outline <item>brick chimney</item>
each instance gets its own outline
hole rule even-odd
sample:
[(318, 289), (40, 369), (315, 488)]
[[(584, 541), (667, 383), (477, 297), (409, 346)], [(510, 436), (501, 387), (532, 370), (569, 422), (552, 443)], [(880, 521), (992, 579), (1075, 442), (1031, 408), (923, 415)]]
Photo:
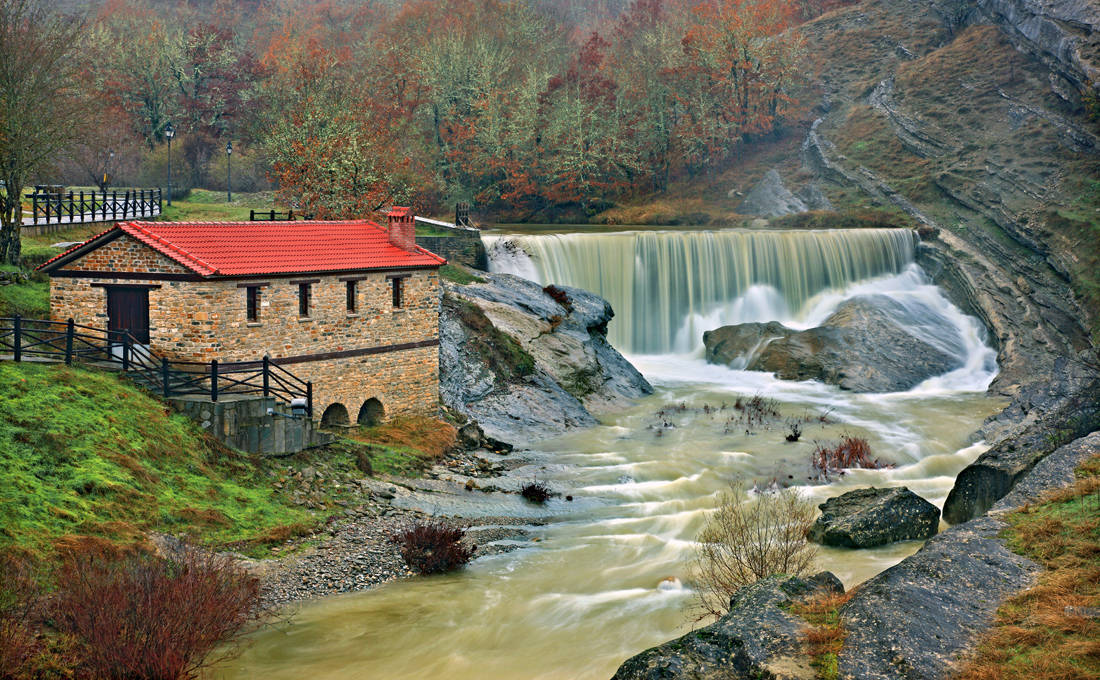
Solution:
[(389, 241), (394, 245), (405, 250), (413, 250), (416, 244), (414, 223), (415, 218), (410, 208), (394, 206), (389, 213), (388, 220)]

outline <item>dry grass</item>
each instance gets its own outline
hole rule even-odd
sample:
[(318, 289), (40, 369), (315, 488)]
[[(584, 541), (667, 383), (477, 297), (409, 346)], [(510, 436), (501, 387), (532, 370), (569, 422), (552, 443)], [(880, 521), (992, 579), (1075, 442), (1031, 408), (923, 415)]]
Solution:
[(395, 419), (382, 425), (361, 428), (351, 432), (350, 437), (361, 442), (391, 448), (409, 449), (425, 460), (434, 460), (440, 458), (455, 446), (457, 430), (454, 426), (444, 421), (427, 417), (405, 417)]
[(817, 672), (817, 677), (823, 680), (833, 680), (838, 677), (838, 657), (846, 638), (846, 632), (841, 623), (839, 609), (852, 598), (855, 590), (850, 590), (846, 593), (838, 594), (829, 593), (817, 596), (794, 606), (791, 610), (812, 625), (805, 633), (806, 652)]
[(998, 612), (995, 624), (958, 677), (968, 680), (1095, 680), (1100, 677), (1100, 623), (1094, 613), (1100, 606), (1100, 458), (1098, 454), (1078, 469), (1078, 480), (1070, 487), (1054, 492), (1034, 506), (1026, 506), (1010, 516), (1011, 528), (1006, 532), (1009, 546), (1015, 551), (1038, 561), (1046, 568), (1036, 586), (1007, 601)]

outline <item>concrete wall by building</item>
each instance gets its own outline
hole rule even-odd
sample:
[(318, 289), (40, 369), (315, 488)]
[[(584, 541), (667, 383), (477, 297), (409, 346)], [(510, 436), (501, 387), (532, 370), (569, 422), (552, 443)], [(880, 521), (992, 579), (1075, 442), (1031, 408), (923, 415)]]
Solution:
[[(268, 355), (298, 377), (314, 382), (314, 415), (318, 419), (331, 404), (342, 403), (354, 423), (365, 401), (378, 399), (387, 416), (436, 413), (438, 406), (438, 333), (440, 289), (438, 269), (223, 279), (185, 280), (194, 273), (129, 236), (121, 236), (62, 268), (51, 277), (51, 316), (56, 320), (74, 319), (78, 324), (107, 328), (106, 285), (147, 285), (149, 289), (150, 349), (171, 359), (190, 361), (249, 361)], [(247, 318), (247, 286), (259, 286), (259, 318), (251, 323)], [(299, 282), (310, 282), (310, 316), (299, 317)], [(402, 277), (402, 307), (393, 307), (393, 277)], [(347, 310), (347, 279), (355, 279), (356, 311)], [(118, 274), (112, 277), (95, 277), (104, 271)], [(66, 276), (65, 272), (83, 272), (82, 276)], [(127, 273), (143, 278), (125, 279)]]

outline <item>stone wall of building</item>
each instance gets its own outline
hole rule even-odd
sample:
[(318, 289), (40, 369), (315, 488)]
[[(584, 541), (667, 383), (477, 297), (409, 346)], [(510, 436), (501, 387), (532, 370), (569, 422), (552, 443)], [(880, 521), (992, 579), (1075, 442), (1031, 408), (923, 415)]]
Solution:
[[(438, 335), (440, 284), (436, 268), (406, 271), (191, 281), (52, 276), (51, 281), (51, 316), (58, 321), (72, 317), (79, 324), (106, 329), (106, 285), (150, 285), (149, 296), (150, 344), (152, 351), (175, 360), (207, 362), (214, 358), (222, 362), (258, 360), (265, 355), (286, 361), (286, 368), (299, 378), (314, 381), (314, 407), (316, 419), (333, 403), (344, 404), (353, 423), (366, 400), (379, 399), (387, 415), (434, 413), (438, 407)], [(83, 272), (190, 273), (186, 269), (135, 240), (123, 236), (63, 268)], [(250, 323), (247, 313), (247, 285), (260, 285), (259, 320)], [(310, 316), (299, 317), (299, 284), (310, 281)], [(393, 276), (402, 276), (402, 307), (393, 308)], [(347, 311), (347, 278), (355, 278), (356, 311)]]

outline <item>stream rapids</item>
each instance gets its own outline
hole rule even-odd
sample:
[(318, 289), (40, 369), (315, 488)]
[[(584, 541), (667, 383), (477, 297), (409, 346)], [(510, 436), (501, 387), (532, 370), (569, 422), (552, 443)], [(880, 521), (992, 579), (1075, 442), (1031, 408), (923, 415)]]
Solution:
[[(289, 623), (259, 632), (245, 653), (218, 672), (221, 679), (344, 679), (552, 680), (607, 679), (627, 657), (689, 631), (694, 625), (690, 570), (694, 538), (727, 485), (741, 479), (749, 486), (792, 485), (817, 502), (858, 487), (904, 485), (941, 507), (957, 473), (987, 448), (970, 435), (1004, 403), (985, 394), (998, 369), (980, 324), (953, 306), (914, 263), (915, 237), (903, 229), (781, 232), (647, 230), (594, 234), (500, 233), (486, 236), (493, 268), (539, 281), (585, 288), (608, 298), (616, 312), (608, 337), (654, 385), (655, 394), (587, 429), (531, 445), (527, 465), (508, 474), (545, 481), (563, 494), (538, 510), (514, 496), (489, 500), (476, 491), (462, 507), (442, 507), (428, 494), (418, 500), (424, 510), (475, 517), (508, 515), (541, 519), (516, 550), (478, 559), (458, 573), (393, 582), (371, 591), (325, 598), (303, 604)], [(815, 382), (780, 381), (769, 375), (707, 364), (702, 359), (701, 333), (724, 324), (776, 320), (796, 329), (816, 326), (845, 299), (872, 293), (893, 298), (916, 334), (954, 352), (958, 368), (898, 394), (855, 394)], [(817, 567), (834, 572), (850, 588), (915, 552), (922, 542), (909, 541), (867, 550), (821, 549)], [(809, 466), (815, 442), (835, 441), (845, 433), (867, 437), (874, 455), (893, 464), (892, 469), (852, 470), (825, 483)], [(748, 428), (737, 419), (736, 400), (757, 395), (775, 400), (780, 416)], [(785, 442), (788, 421), (804, 422), (801, 441)]]

